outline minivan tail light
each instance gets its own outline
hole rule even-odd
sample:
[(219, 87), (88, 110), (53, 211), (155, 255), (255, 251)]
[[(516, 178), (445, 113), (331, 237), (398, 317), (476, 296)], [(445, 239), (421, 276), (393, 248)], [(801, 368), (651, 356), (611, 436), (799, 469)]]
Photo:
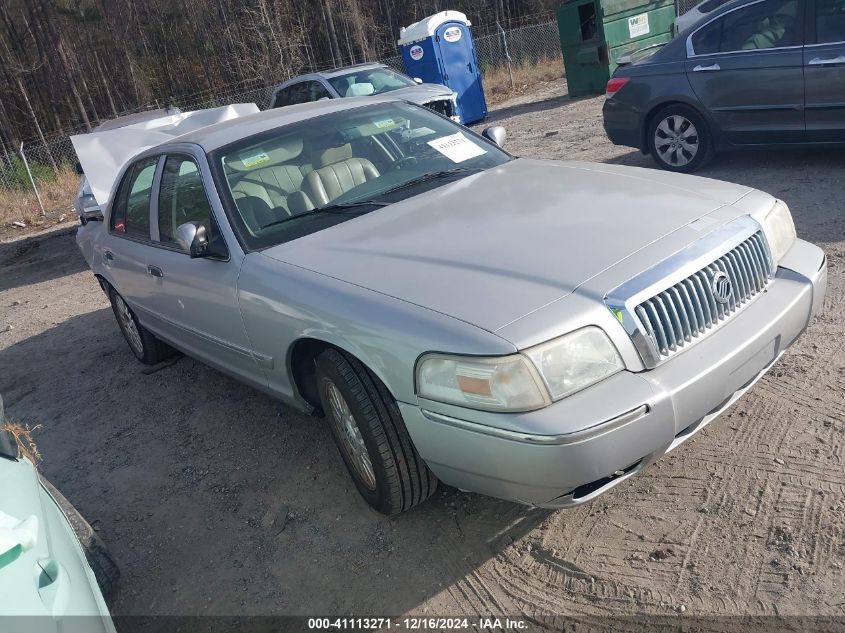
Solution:
[(606, 98), (610, 98), (614, 96), (623, 86), (627, 84), (630, 78), (626, 77), (621, 77), (619, 78), (613, 78), (608, 81), (606, 88)]

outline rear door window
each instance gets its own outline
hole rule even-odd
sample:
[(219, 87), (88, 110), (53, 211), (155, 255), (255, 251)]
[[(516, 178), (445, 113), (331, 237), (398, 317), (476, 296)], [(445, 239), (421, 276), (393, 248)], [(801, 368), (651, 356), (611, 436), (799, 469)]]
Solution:
[(279, 107), (309, 102), (317, 99), (312, 97), (312, 89), (311, 84), (314, 84), (325, 91), (325, 96), (330, 96), (323, 86), (317, 82), (307, 81), (302, 81), (284, 88), (278, 93), (275, 101), (273, 107)]
[(845, 42), (845, 0), (816, 0), (815, 5), (815, 16), (814, 16), (816, 36), (816, 42), (820, 44)]
[(764, 0), (730, 12), (706, 25), (691, 35), (691, 41), (694, 53), (698, 55), (735, 52), (750, 50), (767, 50), (801, 45), (803, 41), (802, 16), (803, 3), (799, 0)]
[(278, 91), (273, 104), (272, 107), (275, 108), (291, 105), (295, 102), (293, 98), (299, 84), (294, 84)]
[(111, 215), (111, 229), (116, 233), (148, 240), (150, 239), (150, 200), (153, 182), (158, 161), (158, 157), (149, 157), (136, 162), (127, 172), (116, 196)]
[(308, 101), (315, 101), (326, 98), (332, 98), (329, 92), (323, 84), (317, 81), (310, 81), (308, 87)]

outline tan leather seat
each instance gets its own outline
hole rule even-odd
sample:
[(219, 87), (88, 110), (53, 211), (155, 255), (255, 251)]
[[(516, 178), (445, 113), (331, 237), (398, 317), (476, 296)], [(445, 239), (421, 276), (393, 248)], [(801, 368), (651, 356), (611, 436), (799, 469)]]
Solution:
[(291, 216), (289, 199), (292, 194), (300, 192), (306, 174), (311, 171), (311, 166), (305, 159), (303, 139), (292, 136), (266, 142), (226, 157), (225, 165), (232, 195), (249, 230), (255, 233), (267, 224)]
[(353, 157), (350, 144), (345, 144), (338, 147), (326, 148), (319, 151), (313, 158), (314, 170), (305, 175), (302, 189), (312, 203), (318, 207), (324, 206), (344, 193), (380, 175), (374, 164), (369, 159)]
[(286, 165), (276, 165), (262, 169), (255, 170), (243, 176), (231, 190), (236, 201), (243, 197), (250, 196), (258, 197), (265, 201), (270, 208), (279, 208), (288, 209), (287, 198), (292, 192), (301, 190), (305, 174), (311, 169), (309, 165), (301, 165), (290, 164)]

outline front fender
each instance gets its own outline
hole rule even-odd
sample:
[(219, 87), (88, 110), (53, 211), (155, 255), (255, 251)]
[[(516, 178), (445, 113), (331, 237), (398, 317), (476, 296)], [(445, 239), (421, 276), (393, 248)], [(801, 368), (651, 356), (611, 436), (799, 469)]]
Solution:
[(510, 354), (515, 351), (514, 346), (497, 335), (440, 313), (318, 273), (271, 259), (256, 252), (245, 257), (238, 285), (238, 297), (245, 328), (255, 351), (264, 357), (269, 366), (269, 388), (275, 395), (299, 408), (303, 408), (303, 399), (297, 391), (290, 373), (290, 355), (293, 347), (300, 339), (314, 339), (332, 345), (354, 356), (368, 367), (387, 387), (397, 400), (415, 404), (414, 369), (417, 358), (424, 353), (433, 351), (482, 355)]

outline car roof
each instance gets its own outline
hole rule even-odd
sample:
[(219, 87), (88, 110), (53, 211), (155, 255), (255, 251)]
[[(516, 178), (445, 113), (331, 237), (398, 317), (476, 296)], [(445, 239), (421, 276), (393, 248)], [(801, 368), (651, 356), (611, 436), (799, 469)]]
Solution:
[(347, 74), (356, 70), (364, 70), (382, 68), (388, 68), (385, 64), (374, 62), (370, 62), (322, 71), (318, 71), (294, 76), (282, 83), (277, 85), (276, 91), (291, 84), (304, 80), (317, 77), (329, 79)]
[(276, 128), (331, 113), (358, 108), (362, 106), (402, 101), (393, 97), (372, 96), (374, 97), (357, 97), (350, 99), (330, 99), (272, 109), (232, 119), (204, 127), (174, 138), (156, 147), (156, 149), (165, 150), (167, 146), (180, 143), (191, 143), (199, 145), (209, 152), (236, 141)]
[(363, 63), (355, 65), (325, 71), (321, 71), (314, 73), (326, 77), (334, 77), (339, 75), (343, 75), (355, 70), (363, 70), (387, 67), (381, 63)]

